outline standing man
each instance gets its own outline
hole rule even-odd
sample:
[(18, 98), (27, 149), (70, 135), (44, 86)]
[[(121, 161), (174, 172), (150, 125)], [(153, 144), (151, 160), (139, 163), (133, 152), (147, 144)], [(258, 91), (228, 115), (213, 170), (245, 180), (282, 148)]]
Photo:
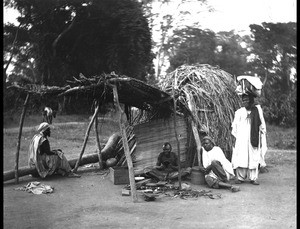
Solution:
[[(260, 105), (255, 103), (256, 93), (252, 93), (253, 90), (242, 90), (242, 102), (243, 106), (235, 112), (234, 119), (232, 123), (232, 134), (234, 137), (234, 144), (232, 156), (232, 163), (236, 173), (237, 179), (236, 183), (240, 184), (244, 182), (248, 178), (252, 184), (259, 185), (258, 178), (258, 173), (259, 165), (265, 166), (264, 156), (267, 148), (266, 143), (266, 126), (264, 118), (262, 109)], [(258, 87), (251, 84), (251, 77), (249, 81), (246, 79), (253, 89)]]
[(229, 183), (229, 180), (235, 177), (232, 165), (227, 159), (224, 154), (221, 148), (215, 145), (213, 139), (209, 136), (205, 136), (202, 141), (203, 146), (201, 150), (202, 150), (202, 165), (200, 165), (200, 171), (205, 174), (205, 180), (207, 184), (210, 188), (214, 188), (216, 189), (221, 188), (225, 188), (229, 189), (233, 192), (241, 191), (239, 187)]

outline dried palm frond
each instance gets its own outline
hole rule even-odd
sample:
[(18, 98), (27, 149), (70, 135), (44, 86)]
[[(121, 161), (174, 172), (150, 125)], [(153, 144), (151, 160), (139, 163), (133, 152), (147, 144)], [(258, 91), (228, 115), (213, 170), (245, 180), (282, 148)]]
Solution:
[(232, 148), (232, 141), (230, 129), (233, 119), (235, 110), (237, 110), (240, 106), (240, 101), (238, 96), (235, 92), (235, 82), (233, 76), (217, 67), (214, 67), (207, 64), (199, 64), (195, 65), (182, 65), (174, 71), (166, 75), (165, 78), (158, 84), (162, 90), (171, 94), (173, 89), (175, 90), (175, 94), (179, 95), (177, 99), (187, 107), (191, 106), (195, 109), (191, 110), (192, 117), (200, 131), (204, 129), (208, 131), (208, 134), (214, 138), (216, 143), (226, 152), (231, 152)]

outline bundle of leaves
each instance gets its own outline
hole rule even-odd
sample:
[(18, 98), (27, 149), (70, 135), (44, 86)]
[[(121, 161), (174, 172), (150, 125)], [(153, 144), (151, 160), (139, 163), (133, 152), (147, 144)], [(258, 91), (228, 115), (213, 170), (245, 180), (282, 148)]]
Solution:
[(190, 109), (192, 118), (196, 125), (199, 132), (204, 132), (212, 137), (217, 145), (221, 147), (225, 153), (227, 158), (231, 159), (232, 144), (231, 125), (234, 117), (234, 113), (240, 106), (240, 99), (235, 91), (236, 87), (235, 81), (232, 75), (220, 69), (220, 68), (211, 66), (207, 64), (197, 64), (195, 65), (183, 65), (179, 67), (172, 72), (166, 75), (165, 79), (159, 84), (161, 88), (169, 93), (173, 93), (176, 99), (178, 100)]

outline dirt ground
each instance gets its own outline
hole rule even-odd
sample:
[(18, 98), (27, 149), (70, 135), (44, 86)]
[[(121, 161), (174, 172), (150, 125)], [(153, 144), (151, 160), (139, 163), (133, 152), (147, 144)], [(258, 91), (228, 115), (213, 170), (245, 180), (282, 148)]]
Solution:
[[(296, 150), (281, 150), (269, 149), (266, 155), (266, 161), (270, 172), (259, 174), (260, 186), (255, 186), (249, 183), (241, 184), (241, 192), (233, 193), (227, 190), (213, 190), (203, 185), (192, 185), (189, 180), (182, 181), (188, 184), (194, 189), (201, 190), (211, 190), (213, 194), (221, 194), (221, 199), (211, 199), (204, 196), (193, 199), (185, 199), (163, 196), (151, 202), (146, 201), (139, 194), (137, 203), (133, 203), (131, 196), (121, 196), (121, 190), (125, 185), (114, 185), (110, 179), (110, 175), (99, 170), (95, 167), (80, 167), (78, 171), (82, 178), (67, 178), (56, 176), (42, 180), (28, 176), (20, 177), (19, 184), (15, 184), (13, 180), (3, 182), (3, 225), (5, 229), (19, 228), (140, 228), (205, 228), (252, 228), (296, 228)], [(4, 129), (4, 171), (14, 169), (14, 161), (16, 146), (10, 142), (17, 134), (17, 129)], [(54, 193), (37, 195), (14, 189), (26, 185), (34, 180), (54, 187)], [(54, 139), (54, 143), (59, 142), (63, 150), (67, 146), (66, 157), (70, 159), (78, 157), (82, 142), (71, 144), (72, 140), (65, 142), (61, 139)], [(20, 153), (20, 166), (25, 166), (27, 161), (26, 154), (29, 140), (28, 136), (32, 134), (31, 128), (27, 126), (24, 130), (24, 137)], [(93, 153), (95, 142), (87, 145), (87, 153)], [(59, 131), (58, 126), (55, 131)]]

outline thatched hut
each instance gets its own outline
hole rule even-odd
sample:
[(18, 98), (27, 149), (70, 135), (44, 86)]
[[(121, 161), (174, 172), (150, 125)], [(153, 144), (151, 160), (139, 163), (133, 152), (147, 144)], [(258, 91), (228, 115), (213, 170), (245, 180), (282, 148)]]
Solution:
[(207, 64), (199, 64), (197, 65), (182, 65), (174, 71), (166, 75), (159, 85), (162, 90), (170, 93), (174, 89), (178, 96), (178, 100), (187, 107), (189, 107), (198, 130), (202, 130), (214, 138), (216, 144), (220, 146), (226, 154), (227, 158), (231, 160), (232, 143), (231, 130), (231, 123), (234, 117), (234, 113), (240, 106), (240, 100), (237, 94), (235, 93), (236, 85), (235, 81), (232, 75), (217, 67), (214, 67)]
[[(165, 79), (156, 87), (149, 85), (144, 82), (125, 76), (120, 76), (113, 73), (87, 78), (82, 75), (63, 88), (53, 87), (45, 87), (28, 85), (24, 87), (14, 87), (29, 94), (58, 96), (56, 98), (87, 96), (95, 101), (98, 106), (104, 106), (109, 103), (114, 103), (114, 96), (112, 85), (116, 86), (119, 97), (119, 102), (123, 104), (123, 109), (126, 115), (127, 123), (126, 129), (129, 148), (134, 168), (136, 174), (141, 173), (145, 167), (154, 165), (161, 150), (163, 142), (170, 142), (173, 146), (174, 153), (180, 150), (180, 159), (182, 167), (192, 166), (195, 158), (195, 154), (198, 149), (197, 143), (200, 132), (208, 132), (225, 151), (231, 152), (231, 142), (230, 125), (235, 111), (239, 105), (239, 101), (235, 91), (235, 82), (232, 76), (221, 69), (207, 65), (196, 65), (192, 66), (182, 66), (167, 75)], [(127, 165), (121, 140), (119, 140), (117, 147), (113, 156), (118, 159), (118, 166)]]

